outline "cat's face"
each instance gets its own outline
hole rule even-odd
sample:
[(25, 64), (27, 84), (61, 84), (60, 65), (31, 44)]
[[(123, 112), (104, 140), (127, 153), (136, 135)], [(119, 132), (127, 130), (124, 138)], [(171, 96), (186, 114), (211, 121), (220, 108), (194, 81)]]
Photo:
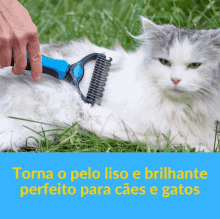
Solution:
[(153, 82), (164, 95), (169, 98), (182, 101), (182, 97), (204, 99), (209, 98), (217, 92), (219, 87), (220, 81), (219, 62), (220, 64), (220, 30), (191, 30), (179, 29), (172, 25), (166, 25), (158, 26), (146, 18), (142, 18), (142, 21), (144, 29), (144, 33), (136, 38), (143, 42), (143, 46), (147, 44), (146, 49), (151, 49), (151, 60), (148, 66), (148, 74), (150, 74)]

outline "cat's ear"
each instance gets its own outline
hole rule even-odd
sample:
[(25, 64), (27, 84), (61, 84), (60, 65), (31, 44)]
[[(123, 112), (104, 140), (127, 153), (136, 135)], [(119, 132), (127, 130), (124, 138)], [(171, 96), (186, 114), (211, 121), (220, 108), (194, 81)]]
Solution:
[(142, 20), (143, 33), (141, 35), (135, 36), (131, 34), (127, 31), (130, 36), (135, 39), (143, 42), (146, 42), (153, 38), (160, 36), (158, 35), (162, 35), (166, 34), (160, 29), (162, 28), (158, 26), (160, 25), (157, 25), (151, 21), (147, 18), (142, 16), (140, 16), (141, 22)]
[(214, 44), (216, 46), (220, 47), (220, 29), (213, 29), (215, 30), (211, 29), (213, 30), (209, 30), (211, 37), (210, 36), (211, 40), (208, 42)]
[(140, 16), (140, 18), (142, 22), (143, 31), (146, 32), (146, 31), (155, 29), (156, 32), (157, 30), (158, 32), (159, 28), (157, 25), (147, 18), (146, 17)]
[(140, 18), (142, 22), (143, 31), (145, 34), (145, 32), (149, 34), (159, 33), (167, 35), (162, 31), (161, 26), (158, 25), (153, 22), (147, 18), (142, 16), (140, 16)]
[(216, 32), (216, 36), (213, 40), (216, 46), (218, 46), (220, 49), (220, 29), (217, 29)]

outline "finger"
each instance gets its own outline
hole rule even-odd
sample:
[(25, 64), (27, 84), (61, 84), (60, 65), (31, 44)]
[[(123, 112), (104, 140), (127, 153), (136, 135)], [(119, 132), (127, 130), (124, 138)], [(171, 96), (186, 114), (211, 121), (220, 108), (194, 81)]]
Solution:
[(40, 81), (40, 79), (42, 72), (42, 60), (40, 50), (40, 46), (38, 34), (37, 29), (38, 28), (34, 29), (31, 35), (28, 39), (27, 49), (30, 61), (31, 67), (31, 73), (34, 81)]
[(0, 38), (1, 43), (2, 43), (0, 47), (0, 66), (3, 67), (7, 67), (11, 65), (11, 46), (7, 41), (7, 40)]
[(27, 65), (26, 50), (26, 46), (24, 45), (22, 46), (18, 46), (14, 47), (13, 54), (14, 52), (14, 69), (13, 67), (12, 71), (15, 75), (22, 74), (24, 71)]
[(5, 67), (10, 66), (11, 62), (11, 38), (10, 31), (7, 25), (1, 17), (0, 19), (1, 26), (0, 31), (0, 65), (1, 67)]

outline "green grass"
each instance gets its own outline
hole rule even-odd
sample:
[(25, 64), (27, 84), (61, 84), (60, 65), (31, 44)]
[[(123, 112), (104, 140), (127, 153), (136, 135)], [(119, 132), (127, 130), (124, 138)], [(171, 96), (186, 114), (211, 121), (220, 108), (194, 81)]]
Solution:
[[(179, 0), (162, 0), (158, 1), (148, 0), (110, 0), (108, 1), (100, 0), (22, 0), (20, 2), (24, 5), (29, 12), (33, 21), (37, 26), (41, 43), (49, 43), (66, 42), (70, 40), (79, 39), (86, 37), (93, 43), (99, 46), (103, 46), (108, 48), (112, 48), (116, 42), (120, 43), (125, 50), (134, 50), (139, 45), (127, 34), (126, 29), (134, 35), (141, 34), (141, 23), (139, 19), (139, 15), (146, 16), (158, 24), (172, 23), (178, 27), (183, 27), (189, 29), (207, 29), (211, 28), (215, 29), (220, 27), (220, 21), (219, 17), (220, 5), (215, 1), (191, 0), (193, 1)], [(56, 136), (57, 142), (52, 142), (45, 137), (43, 142), (38, 142), (39, 146), (38, 149), (25, 148), (23, 151), (53, 152), (150, 152), (149, 147), (140, 143), (124, 142), (119, 140), (103, 139), (90, 132), (85, 133), (78, 128), (76, 123), (68, 129), (58, 127), (62, 134)], [(171, 144), (169, 138), (164, 149), (156, 150), (166, 152), (177, 151), (182, 152), (186, 151), (180, 144), (180, 149), (171, 150)], [(215, 141), (218, 145), (218, 139), (213, 139), (213, 146)], [(45, 136), (45, 131), (41, 131), (40, 135)], [(194, 151), (194, 149), (189, 149), (188, 151)]]

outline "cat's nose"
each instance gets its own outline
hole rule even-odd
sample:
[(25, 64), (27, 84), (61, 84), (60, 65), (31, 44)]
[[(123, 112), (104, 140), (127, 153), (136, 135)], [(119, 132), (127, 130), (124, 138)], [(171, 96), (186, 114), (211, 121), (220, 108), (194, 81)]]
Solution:
[(176, 86), (181, 80), (179, 79), (173, 78), (171, 79)]

